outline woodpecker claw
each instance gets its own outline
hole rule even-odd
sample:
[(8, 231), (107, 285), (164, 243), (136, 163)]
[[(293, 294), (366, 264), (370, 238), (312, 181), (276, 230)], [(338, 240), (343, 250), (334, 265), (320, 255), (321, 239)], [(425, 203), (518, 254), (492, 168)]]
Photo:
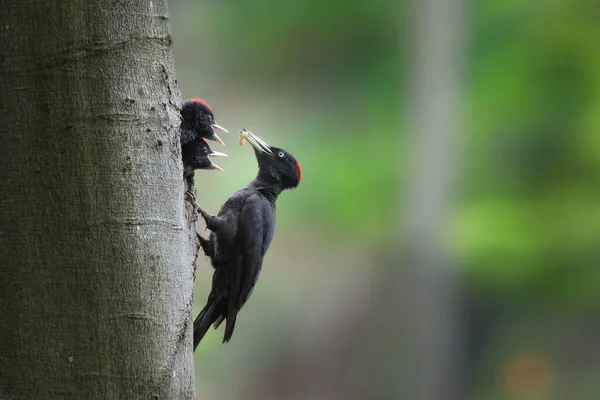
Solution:
[(198, 213), (202, 216), (206, 223), (208, 224), (208, 220), (210, 219), (210, 215), (203, 210), (198, 206), (196, 204)]
[(198, 232), (197, 237), (199, 241), (200, 245), (203, 250), (203, 251), (207, 257), (213, 257), (214, 253), (210, 245), (210, 241), (201, 236)]
[[(195, 195), (191, 192), (193, 191), (187, 191), (184, 193), (187, 198), (195, 211), (198, 207), (198, 205), (195, 200)], [(191, 221), (191, 222), (195, 223), (198, 219), (198, 215), (199, 214), (195, 213)]]
[(188, 198), (189, 201), (194, 208), (198, 208), (198, 204), (195, 201), (195, 196), (192, 191), (188, 190), (190, 191), (186, 191), (185, 194)]

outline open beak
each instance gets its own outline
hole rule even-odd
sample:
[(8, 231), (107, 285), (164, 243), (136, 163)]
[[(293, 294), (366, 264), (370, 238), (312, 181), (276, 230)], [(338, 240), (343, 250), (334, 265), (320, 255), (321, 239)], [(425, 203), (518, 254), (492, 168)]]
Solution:
[(228, 155), (224, 153), (216, 151), (210, 151), (212, 152), (207, 155), (210, 157), (228, 157)]
[(250, 132), (244, 129), (239, 134), (247, 135), (246, 138), (253, 148), (261, 153), (272, 155), (273, 153), (269, 145), (257, 136)]
[[(224, 153), (216, 151), (212, 151), (211, 149), (211, 153), (208, 154), (208, 157), (228, 157), (228, 155)], [(211, 161), (211, 165), (210, 167), (211, 169), (223, 172), (224, 170), (219, 166), (210, 160)]]
[(227, 133), (229, 132), (223, 127), (217, 124), (218, 123), (213, 123), (212, 126), (213, 130), (216, 130), (221, 131)]
[(222, 168), (216, 164), (211, 161), (210, 169), (215, 170), (222, 172), (224, 171), (223, 168)]
[(229, 132), (224, 128), (216, 123), (214, 123), (211, 125), (213, 129), (213, 135), (210, 137), (208, 139), (216, 141), (223, 145), (225, 145), (225, 144), (222, 140), (216, 133), (216, 131), (221, 131), (227, 133)]

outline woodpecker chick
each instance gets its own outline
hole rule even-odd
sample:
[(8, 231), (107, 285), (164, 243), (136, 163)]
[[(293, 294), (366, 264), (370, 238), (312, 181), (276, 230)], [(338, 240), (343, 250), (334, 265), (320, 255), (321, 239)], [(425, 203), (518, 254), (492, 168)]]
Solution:
[(181, 143), (182, 147), (186, 144), (191, 142), (199, 138), (203, 138), (225, 144), (217, 134), (216, 131), (229, 132), (224, 128), (216, 123), (214, 114), (211, 106), (204, 100), (200, 98), (193, 98), (184, 102), (180, 113), (181, 115)]
[(223, 169), (212, 161), (210, 157), (227, 157), (227, 154), (212, 150), (206, 141), (200, 138), (200, 139), (192, 142), (186, 146), (190, 151), (185, 152), (183, 161), (184, 165), (184, 177), (187, 178), (194, 173), (194, 170), (199, 169), (223, 171)]

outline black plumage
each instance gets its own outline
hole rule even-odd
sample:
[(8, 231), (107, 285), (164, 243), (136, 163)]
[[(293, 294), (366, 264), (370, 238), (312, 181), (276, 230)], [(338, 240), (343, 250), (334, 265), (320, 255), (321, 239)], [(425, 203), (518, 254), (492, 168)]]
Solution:
[(258, 173), (255, 179), (245, 187), (234, 194), (223, 204), (217, 216), (211, 216), (199, 208), (198, 210), (206, 222), (208, 228), (212, 231), (208, 240), (200, 237), (201, 246), (214, 267), (212, 286), (206, 305), (194, 322), (194, 350), (213, 323), (216, 329), (222, 321), (226, 320), (223, 343), (230, 341), (234, 330), (237, 314), (252, 293), (262, 267), (263, 259), (269, 247), (275, 231), (276, 201), (282, 190), (295, 188), (301, 180), (301, 169), (299, 164), (291, 154), (282, 149), (270, 146), (248, 131), (247, 139), (253, 147), (258, 163)]

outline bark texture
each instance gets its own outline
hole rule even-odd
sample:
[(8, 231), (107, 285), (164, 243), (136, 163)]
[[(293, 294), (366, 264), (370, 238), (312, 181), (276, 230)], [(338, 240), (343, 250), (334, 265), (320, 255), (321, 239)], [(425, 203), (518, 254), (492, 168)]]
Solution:
[(185, 206), (178, 132), (180, 96), (175, 79), (165, 0), (46, 0), (42, 1), (0, 0), (0, 266), (0, 399), (134, 399), (194, 399), (191, 317), (194, 264), (197, 246), (190, 208)]

